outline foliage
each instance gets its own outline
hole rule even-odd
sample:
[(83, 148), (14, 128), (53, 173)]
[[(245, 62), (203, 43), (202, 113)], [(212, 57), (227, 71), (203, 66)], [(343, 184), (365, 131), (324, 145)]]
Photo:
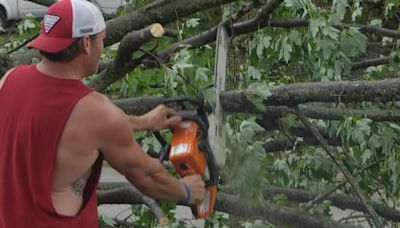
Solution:
[[(378, 25), (392, 17), (399, 1), (386, 1), (382, 8), (383, 14), (374, 15), (374, 12), (365, 10), (373, 4), (357, 1), (336, 0), (330, 3), (326, 1), (294, 0), (285, 0), (283, 5), (273, 12), (272, 18), (309, 18), (310, 22), (309, 26), (288, 29), (278, 28), (261, 29), (244, 37), (233, 37), (230, 49), (231, 54), (229, 66), (228, 89), (233, 90), (245, 89), (255, 91), (250, 98), (260, 110), (265, 109), (262, 99), (270, 96), (269, 87), (297, 82), (316, 81), (334, 81), (352, 78), (351, 64), (356, 61), (379, 53), (368, 53), (368, 46), (372, 41), (380, 43), (384, 47), (395, 47), (389, 50), (389, 54), (396, 55), (399, 45), (398, 40), (362, 33), (357, 27), (343, 28), (336, 27), (341, 23), (352, 23)], [(227, 167), (223, 171), (223, 182), (222, 189), (247, 199), (256, 201), (263, 200), (262, 188), (266, 182), (278, 186), (319, 191), (327, 190), (343, 179), (343, 175), (321, 147), (302, 146), (304, 139), (291, 133), (290, 129), (302, 126), (295, 115), (285, 115), (281, 120), (280, 130), (267, 132), (255, 123), (255, 118), (239, 114), (229, 114), (226, 119), (226, 127), (229, 138)], [(319, 120), (314, 123), (327, 129), (331, 136), (339, 137), (343, 145), (336, 148), (338, 155), (353, 174), (367, 166), (385, 156), (389, 159), (360, 174), (357, 179), (365, 193), (376, 198), (378, 202), (392, 201), (397, 206), (399, 201), (400, 159), (398, 154), (399, 146), (399, 127), (396, 123), (382, 122), (375, 122), (369, 119), (354, 116), (342, 121)], [(143, 66), (126, 75), (125, 79), (112, 85), (108, 91), (114, 97), (127, 97), (156, 94), (182, 95), (202, 93), (212, 82), (212, 77), (214, 58), (214, 48), (211, 44), (193, 50), (187, 46), (182, 48), (172, 56), (171, 61), (158, 69), (147, 69)], [(179, 32), (178, 40), (188, 37), (214, 25), (206, 22), (207, 13), (203, 12), (170, 25)], [(382, 78), (384, 74), (398, 75), (397, 67), (392, 63), (384, 66), (372, 67), (356, 75), (360, 79), (374, 80)], [(278, 139), (288, 139), (294, 142), (293, 147), (278, 154), (266, 154), (263, 143)], [(369, 109), (383, 108), (384, 104), (366, 102), (361, 104), (344, 104), (340, 103), (327, 106), (342, 109), (350, 108)], [(330, 201), (324, 201), (311, 207), (308, 213), (330, 216)], [(220, 19), (226, 18), (237, 10), (240, 4), (236, 2), (221, 8)], [(276, 196), (273, 201), (278, 205), (293, 206), (284, 196)], [(210, 227), (221, 222), (216, 215), (206, 220)], [(157, 40), (159, 47), (164, 47), (175, 42), (168, 39)], [(340, 191), (351, 194), (353, 190), (346, 184)], [(377, 190), (385, 192), (378, 197), (374, 194)], [(250, 225), (244, 222), (243, 227), (254, 227), (254, 221)], [(395, 104), (385, 104), (387, 109), (394, 108)], [(149, 87), (156, 82), (157, 86)], [(149, 44), (150, 48), (156, 44)]]
[[(393, 61), (386, 65), (374, 66), (356, 72), (352, 71), (352, 63), (374, 57), (387, 56), (398, 57), (400, 42), (396, 39), (385, 37), (371, 33), (364, 33), (357, 27), (340, 27), (341, 24), (356, 24), (382, 26), (398, 29), (398, 22), (393, 22), (400, 4), (398, 0), (374, 1), (348, 0), (321, 1), (301, 0), (286, 0), (272, 14), (270, 18), (279, 19), (308, 18), (309, 26), (288, 28), (270, 27), (242, 36), (236, 36), (231, 39), (227, 86), (229, 90), (247, 90), (252, 91), (250, 98), (260, 110), (265, 110), (264, 98), (271, 96), (270, 87), (300, 82), (317, 81), (370, 80), (399, 77), (398, 65)], [(252, 201), (264, 200), (263, 189), (266, 183), (276, 186), (325, 192), (344, 180), (342, 173), (319, 145), (306, 145), (305, 139), (291, 132), (293, 128), (303, 126), (294, 114), (283, 115), (280, 119), (279, 129), (266, 130), (257, 124), (254, 116), (235, 113), (231, 113), (226, 116), (226, 128), (228, 136), (227, 165), (223, 172), (223, 182), (220, 189)], [(339, 146), (335, 146), (335, 152), (352, 174), (362, 171), (356, 178), (365, 194), (377, 202), (384, 204), (390, 203), (395, 207), (400, 206), (400, 156), (398, 152), (400, 148), (400, 127), (398, 123), (390, 122), (376, 122), (362, 116), (350, 116), (343, 121), (331, 120), (313, 120), (314, 124), (327, 130), (330, 136), (339, 140)], [(215, 44), (209, 44), (202, 47), (193, 49), (189, 46), (182, 47), (172, 55), (169, 62), (162, 64), (160, 68), (149, 68), (143, 64), (126, 74), (124, 78), (108, 87), (105, 94), (114, 99), (152, 95), (190, 95), (207, 94), (207, 90), (213, 82)], [(165, 27), (178, 31), (178, 35), (176, 39), (163, 38), (152, 41), (141, 48), (148, 51), (156, 47), (158, 51), (174, 43), (206, 30), (236, 12), (244, 1), (236, 1), (215, 10), (197, 13), (188, 18), (183, 18)], [(400, 102), (364, 102), (353, 104), (344, 104), (339, 101), (334, 104), (308, 104), (312, 107), (318, 108), (323, 106), (339, 110), (353, 109), (368, 110), (399, 110)], [(38, 31), (39, 23), (28, 16), (18, 24), (18, 35), (11, 38), (9, 42), (1, 46), (1, 52), (6, 52), (17, 46), (25, 39)], [(133, 221), (150, 227), (156, 225), (150, 211), (141, 206), (132, 206)], [(206, 220), (206, 227), (225, 227), (230, 225), (231, 216), (217, 212)], [(292, 144), (282, 152), (271, 154), (265, 151), (264, 144), (276, 140), (289, 140)], [(331, 216), (331, 201), (324, 201), (310, 206), (309, 213), (327, 217)], [(143, 149), (158, 151), (161, 147), (150, 134), (135, 135), (141, 138)], [(273, 203), (283, 206), (298, 208), (297, 204), (289, 201), (284, 195), (278, 195), (271, 199)], [(242, 227), (271, 227), (264, 220), (254, 220), (241, 223)], [(106, 48), (102, 56), (103, 60), (110, 60), (115, 57), (118, 44)], [(347, 183), (338, 191), (352, 196), (354, 192)], [(141, 0), (135, 1), (131, 0), (131, 6), (140, 7), (150, 2)], [(163, 204), (163, 210), (168, 211), (171, 219), (174, 206)], [(238, 20), (245, 20), (256, 13), (256, 9)], [(385, 157), (385, 159), (366, 170), (363, 168)], [(105, 216), (101, 216), (101, 220), (108, 224), (113, 223)], [(182, 221), (175, 221), (173, 226), (182, 227)], [(120, 9), (118, 16), (126, 13), (126, 9)], [(134, 53), (135, 58), (142, 55), (142, 51)]]

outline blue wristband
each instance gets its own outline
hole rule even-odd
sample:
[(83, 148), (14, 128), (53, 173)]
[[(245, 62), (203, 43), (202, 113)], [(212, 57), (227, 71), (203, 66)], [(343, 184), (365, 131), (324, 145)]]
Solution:
[(188, 184), (182, 181), (181, 183), (182, 183), (185, 189), (187, 196), (185, 200), (186, 201), (179, 200), (179, 202), (177, 203), (182, 204), (188, 205), (191, 197), (191, 192), (190, 187), (187, 185)]

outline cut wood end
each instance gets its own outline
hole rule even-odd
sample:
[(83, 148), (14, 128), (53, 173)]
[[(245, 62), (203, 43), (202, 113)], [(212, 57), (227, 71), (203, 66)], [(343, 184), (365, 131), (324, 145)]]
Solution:
[(167, 217), (165, 216), (164, 216), (160, 218), (159, 221), (159, 225), (163, 226), (167, 226), (169, 223), (169, 221)]
[(153, 23), (155, 24), (150, 25), (150, 33), (155, 37), (159, 37), (163, 36), (163, 35), (165, 32), (161, 24), (157, 23)]

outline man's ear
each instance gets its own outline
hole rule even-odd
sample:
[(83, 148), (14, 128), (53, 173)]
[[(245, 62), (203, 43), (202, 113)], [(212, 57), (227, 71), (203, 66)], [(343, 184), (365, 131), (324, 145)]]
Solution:
[(89, 54), (90, 50), (90, 45), (91, 45), (89, 36), (84, 36), (82, 39), (82, 50), (84, 54)]

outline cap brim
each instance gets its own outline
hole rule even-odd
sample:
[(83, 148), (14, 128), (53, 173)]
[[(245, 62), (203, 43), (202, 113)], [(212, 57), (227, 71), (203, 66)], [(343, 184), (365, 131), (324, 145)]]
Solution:
[(45, 52), (51, 53), (55, 53), (59, 52), (63, 50), (72, 44), (76, 39), (74, 38), (61, 38), (51, 37), (39, 35), (38, 37), (29, 43), (27, 45), (28, 48), (35, 48)]

